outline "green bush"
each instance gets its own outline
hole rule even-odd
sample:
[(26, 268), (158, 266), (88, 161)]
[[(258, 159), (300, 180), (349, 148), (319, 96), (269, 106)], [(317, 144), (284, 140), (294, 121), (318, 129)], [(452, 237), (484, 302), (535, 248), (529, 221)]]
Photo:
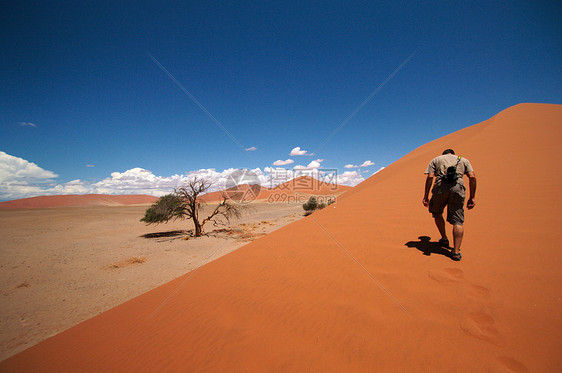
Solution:
[(318, 203), (317, 197), (313, 196), (309, 197), (308, 201), (303, 204), (303, 208), (307, 214), (307, 215), (317, 210), (325, 208), (327, 205), (324, 203)]
[(150, 224), (155, 224), (165, 222), (163, 223), (167, 222), (171, 219), (178, 218), (182, 215), (182, 198), (175, 194), (169, 194), (159, 198), (153, 205), (146, 210), (145, 215), (140, 221)]
[(318, 207), (316, 197), (312, 196), (308, 199), (308, 201), (303, 204), (303, 209), (308, 212), (310, 211), (311, 212), (317, 209)]

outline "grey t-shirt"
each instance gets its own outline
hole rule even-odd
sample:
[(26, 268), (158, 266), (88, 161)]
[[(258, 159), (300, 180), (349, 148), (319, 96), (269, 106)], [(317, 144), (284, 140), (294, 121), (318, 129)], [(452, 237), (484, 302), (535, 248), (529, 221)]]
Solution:
[[(441, 155), (431, 160), (424, 174), (434, 173), (436, 179), (435, 186), (441, 185), (441, 181), (443, 177), (446, 173), (448, 167), (457, 165), (457, 160), (459, 156), (452, 154), (448, 154), (444, 155)], [(463, 175), (469, 172), (473, 172), (474, 171), (468, 159), (461, 157), (457, 167), (457, 174), (458, 176), (457, 183), (462, 184), (464, 187)]]

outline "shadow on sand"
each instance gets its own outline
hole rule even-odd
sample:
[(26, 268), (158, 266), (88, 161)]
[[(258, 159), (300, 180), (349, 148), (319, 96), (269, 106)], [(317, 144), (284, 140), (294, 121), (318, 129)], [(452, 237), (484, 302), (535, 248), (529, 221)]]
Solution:
[(174, 231), (159, 232), (153, 233), (149, 233), (142, 235), (141, 236), (141, 237), (146, 238), (158, 238), (173, 237), (184, 236), (190, 233), (188, 232), (190, 231), (182, 230), (176, 230)]
[(446, 248), (442, 247), (438, 242), (431, 242), (430, 240), (431, 238), (427, 236), (419, 236), (419, 241), (409, 241), (404, 245), (411, 248), (413, 247), (420, 251), (425, 255), (429, 256), (432, 254), (442, 255), (451, 258), (451, 251)]

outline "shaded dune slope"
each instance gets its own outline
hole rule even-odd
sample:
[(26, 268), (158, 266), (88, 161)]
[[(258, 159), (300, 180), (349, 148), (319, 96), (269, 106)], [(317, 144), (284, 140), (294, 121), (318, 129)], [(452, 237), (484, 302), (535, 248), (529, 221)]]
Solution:
[(0, 209), (16, 209), (39, 208), (66, 207), (95, 206), (110, 206), (129, 205), (154, 203), (159, 198), (148, 195), (113, 195), (91, 194), (85, 195), (65, 195), (45, 196), (33, 197), (3, 202), (0, 202)]
[[(76, 326), (0, 363), (1, 371), (454, 371), (560, 371), (562, 347), (560, 221), (560, 173), (553, 170), (560, 157), (562, 105), (523, 104), (508, 109), (488, 120), (422, 146), (341, 196), (336, 204), (289, 225), (203, 267)], [(478, 177), (477, 208), (468, 212), (462, 262), (453, 262), (420, 236), (430, 236), (433, 243), (439, 238), (429, 214), (421, 205), (425, 168), (430, 159), (450, 147), (471, 161)]]

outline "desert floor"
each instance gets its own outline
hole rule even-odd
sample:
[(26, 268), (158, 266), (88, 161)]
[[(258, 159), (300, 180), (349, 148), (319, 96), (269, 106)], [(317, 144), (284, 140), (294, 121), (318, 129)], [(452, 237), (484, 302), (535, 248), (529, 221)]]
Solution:
[(227, 227), (214, 227), (210, 222), (204, 227), (209, 236), (185, 240), (192, 222), (177, 221), (166, 224), (147, 226), (139, 221), (148, 206), (86, 207), (0, 211), (0, 289), (2, 299), (0, 303), (0, 361), (70, 327), (197, 268), (295, 220), (304, 216), (301, 204), (282, 204), (252, 203), (242, 217), (234, 220)]

